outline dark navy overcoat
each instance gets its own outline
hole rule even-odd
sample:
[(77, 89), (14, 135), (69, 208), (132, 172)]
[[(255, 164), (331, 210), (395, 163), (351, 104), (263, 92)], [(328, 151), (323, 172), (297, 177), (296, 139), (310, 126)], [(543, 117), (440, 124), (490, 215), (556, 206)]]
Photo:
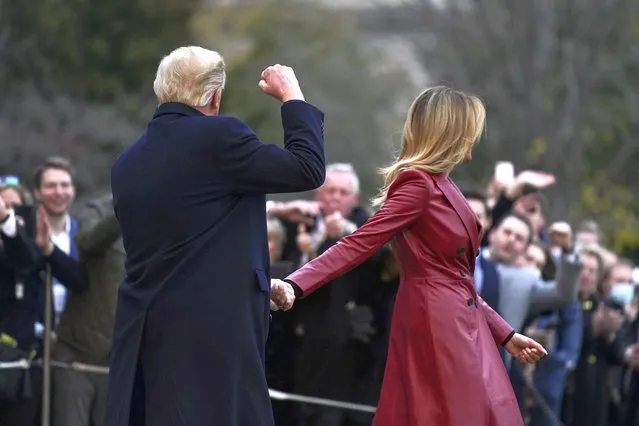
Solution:
[(127, 256), (125, 281), (120, 286), (111, 359), (106, 426), (273, 426), (274, 422), (265, 375), (265, 347), (269, 326), (269, 264), (264, 194), (307, 191), (319, 187), (326, 177), (323, 135), (323, 112), (303, 101), (288, 101), (281, 108), (285, 147), (262, 143), (251, 129), (239, 119), (229, 116), (209, 117), (183, 104), (171, 103), (159, 105), (144, 135), (125, 151), (113, 165), (111, 179), (115, 211), (120, 224)]

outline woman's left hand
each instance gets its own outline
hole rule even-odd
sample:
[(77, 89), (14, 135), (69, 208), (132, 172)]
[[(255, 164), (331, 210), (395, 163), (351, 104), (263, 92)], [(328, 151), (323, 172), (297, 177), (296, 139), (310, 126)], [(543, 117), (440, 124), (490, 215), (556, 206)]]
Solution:
[(505, 346), (505, 347), (512, 356), (519, 361), (525, 364), (530, 364), (535, 363), (547, 355), (547, 351), (539, 343), (532, 339), (519, 333), (515, 333)]

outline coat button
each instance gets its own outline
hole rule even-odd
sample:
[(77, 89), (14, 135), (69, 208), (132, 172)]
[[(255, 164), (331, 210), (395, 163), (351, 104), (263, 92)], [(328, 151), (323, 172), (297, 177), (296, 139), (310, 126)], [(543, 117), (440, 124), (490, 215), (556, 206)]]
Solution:
[(463, 247), (459, 247), (457, 250), (457, 255), (461, 255), (465, 252), (465, 248)]
[(467, 273), (465, 271), (461, 270), (460, 269), (460, 274), (462, 277), (466, 277), (467, 275)]
[(471, 298), (467, 300), (467, 306), (469, 307), (473, 306), (478, 307), (478, 305), (475, 299), (473, 298)]

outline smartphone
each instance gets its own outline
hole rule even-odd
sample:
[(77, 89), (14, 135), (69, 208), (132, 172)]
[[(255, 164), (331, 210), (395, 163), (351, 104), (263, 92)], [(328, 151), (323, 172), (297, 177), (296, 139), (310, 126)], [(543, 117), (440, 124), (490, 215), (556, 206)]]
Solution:
[(35, 206), (31, 205), (24, 205), (20, 206), (15, 206), (14, 209), (15, 215), (20, 217), (24, 222), (26, 232), (29, 237), (35, 238), (36, 234), (36, 220), (37, 210)]
[(495, 165), (494, 177), (498, 182), (502, 182), (506, 183), (514, 181), (515, 176), (515, 171), (514, 166), (512, 162), (497, 162)]

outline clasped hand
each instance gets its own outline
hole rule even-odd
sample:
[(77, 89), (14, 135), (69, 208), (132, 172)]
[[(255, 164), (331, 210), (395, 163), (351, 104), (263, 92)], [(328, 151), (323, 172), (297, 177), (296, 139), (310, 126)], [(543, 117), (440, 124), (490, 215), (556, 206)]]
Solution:
[(293, 306), (295, 299), (295, 293), (293, 287), (287, 282), (277, 279), (271, 279), (270, 300), (270, 304), (271, 310), (280, 310), (287, 311)]

